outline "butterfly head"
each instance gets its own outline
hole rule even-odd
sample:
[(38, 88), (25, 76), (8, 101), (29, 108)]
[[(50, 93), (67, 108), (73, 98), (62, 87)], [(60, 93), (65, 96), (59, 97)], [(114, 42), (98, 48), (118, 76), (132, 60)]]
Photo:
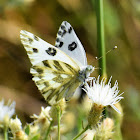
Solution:
[(85, 72), (86, 78), (90, 76), (90, 72), (91, 74), (94, 70), (94, 67), (91, 65), (87, 65), (86, 69), (85, 67)]
[(82, 69), (82, 70), (79, 71), (79, 77), (78, 77), (81, 82), (85, 82), (85, 81), (90, 75), (94, 70), (94, 67), (90, 65), (87, 65), (85, 68), (85, 65)]
[(84, 70), (88, 73), (92, 73), (94, 71), (94, 67), (91, 65), (87, 65), (86, 69)]

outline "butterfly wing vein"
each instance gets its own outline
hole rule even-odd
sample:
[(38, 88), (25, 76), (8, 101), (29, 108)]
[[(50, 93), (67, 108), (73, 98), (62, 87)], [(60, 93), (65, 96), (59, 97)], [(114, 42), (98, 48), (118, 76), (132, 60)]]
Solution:
[[(38, 88), (41, 92), (44, 97), (48, 102), (59, 101), (62, 97), (66, 97), (66, 100), (68, 100), (71, 98), (72, 94), (77, 87), (78, 87), (80, 83), (78, 79), (77, 80), (78, 74), (78, 72), (72, 67), (66, 63), (60, 61), (52, 60), (46, 60), (41, 63), (37, 64), (31, 68), (31, 72), (34, 77), (33, 79), (35, 82)], [(78, 86), (75, 86), (76, 85)]]

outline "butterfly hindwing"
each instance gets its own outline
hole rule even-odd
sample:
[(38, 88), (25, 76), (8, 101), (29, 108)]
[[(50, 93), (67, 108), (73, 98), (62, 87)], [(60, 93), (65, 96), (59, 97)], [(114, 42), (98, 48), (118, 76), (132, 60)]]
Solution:
[(87, 65), (87, 60), (85, 51), (80, 41), (77, 36), (72, 27), (67, 21), (63, 21), (58, 31), (56, 40), (55, 47), (58, 48), (64, 52), (72, 58), (80, 65), (82, 64), (83, 65)]
[(45, 99), (51, 104), (52, 104), (58, 101), (63, 97), (66, 97), (66, 100), (69, 100), (71, 97), (76, 88), (81, 84), (77, 79), (78, 73), (79, 72), (68, 64), (60, 61), (54, 60), (45, 60), (37, 64), (31, 68), (31, 72), (34, 77), (33, 79), (35, 82), (38, 88), (41, 92)]

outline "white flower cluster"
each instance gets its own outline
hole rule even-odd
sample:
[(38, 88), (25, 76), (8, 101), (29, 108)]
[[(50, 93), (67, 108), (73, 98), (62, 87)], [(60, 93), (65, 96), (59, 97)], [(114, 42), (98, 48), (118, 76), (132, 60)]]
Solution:
[(17, 103), (14, 102), (10, 103), (9, 101), (7, 105), (4, 105), (4, 101), (3, 99), (0, 103), (0, 121), (3, 122), (5, 117), (7, 117), (5, 116), (9, 117), (9, 119), (14, 115), (15, 111), (15, 104)]
[(112, 78), (111, 76), (108, 82), (108, 84), (106, 84), (106, 79), (102, 79), (99, 83), (100, 77), (99, 75), (97, 79), (98, 80), (94, 79), (90, 82), (90, 84), (89, 86), (86, 82), (85, 84), (85, 88), (83, 90), (87, 93), (88, 97), (92, 100), (92, 102), (98, 105), (101, 105), (105, 107), (109, 105), (119, 113), (121, 113), (115, 106), (115, 104), (119, 102), (119, 101), (124, 98), (120, 95), (124, 94), (122, 92), (119, 96), (118, 94), (119, 92), (118, 88), (118, 84), (117, 80), (112, 88), (111, 85), (111, 78)]

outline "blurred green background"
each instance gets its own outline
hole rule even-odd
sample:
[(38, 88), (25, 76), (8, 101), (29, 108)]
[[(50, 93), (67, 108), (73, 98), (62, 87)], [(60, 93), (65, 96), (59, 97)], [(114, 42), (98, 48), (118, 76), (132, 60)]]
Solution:
[[(0, 3), (0, 98), (15, 100), (16, 102), (16, 114), (25, 122), (30, 122), (29, 116), (35, 113), (39, 114), (41, 105), (46, 106), (45, 102), (34, 83), (31, 79), (32, 77), (29, 71), (31, 65), (24, 49), (20, 41), (19, 32), (23, 29), (32, 32), (46, 41), (54, 45), (57, 31), (62, 21), (66, 20), (72, 25), (83, 45), (87, 54), (88, 63), (98, 68), (98, 61), (94, 59), (98, 54), (96, 43), (97, 38), (96, 17), (94, 0), (1, 0)], [(105, 37), (106, 49), (107, 51), (118, 45), (118, 49), (107, 54), (107, 71), (108, 77), (113, 76), (113, 82), (118, 79), (120, 92), (124, 92), (123, 96), (126, 97), (121, 102), (124, 112), (124, 118), (122, 126), (122, 132), (124, 140), (140, 140), (140, 65), (140, 0), (104, 0)], [(91, 75), (97, 77), (98, 75), (98, 69)]]

